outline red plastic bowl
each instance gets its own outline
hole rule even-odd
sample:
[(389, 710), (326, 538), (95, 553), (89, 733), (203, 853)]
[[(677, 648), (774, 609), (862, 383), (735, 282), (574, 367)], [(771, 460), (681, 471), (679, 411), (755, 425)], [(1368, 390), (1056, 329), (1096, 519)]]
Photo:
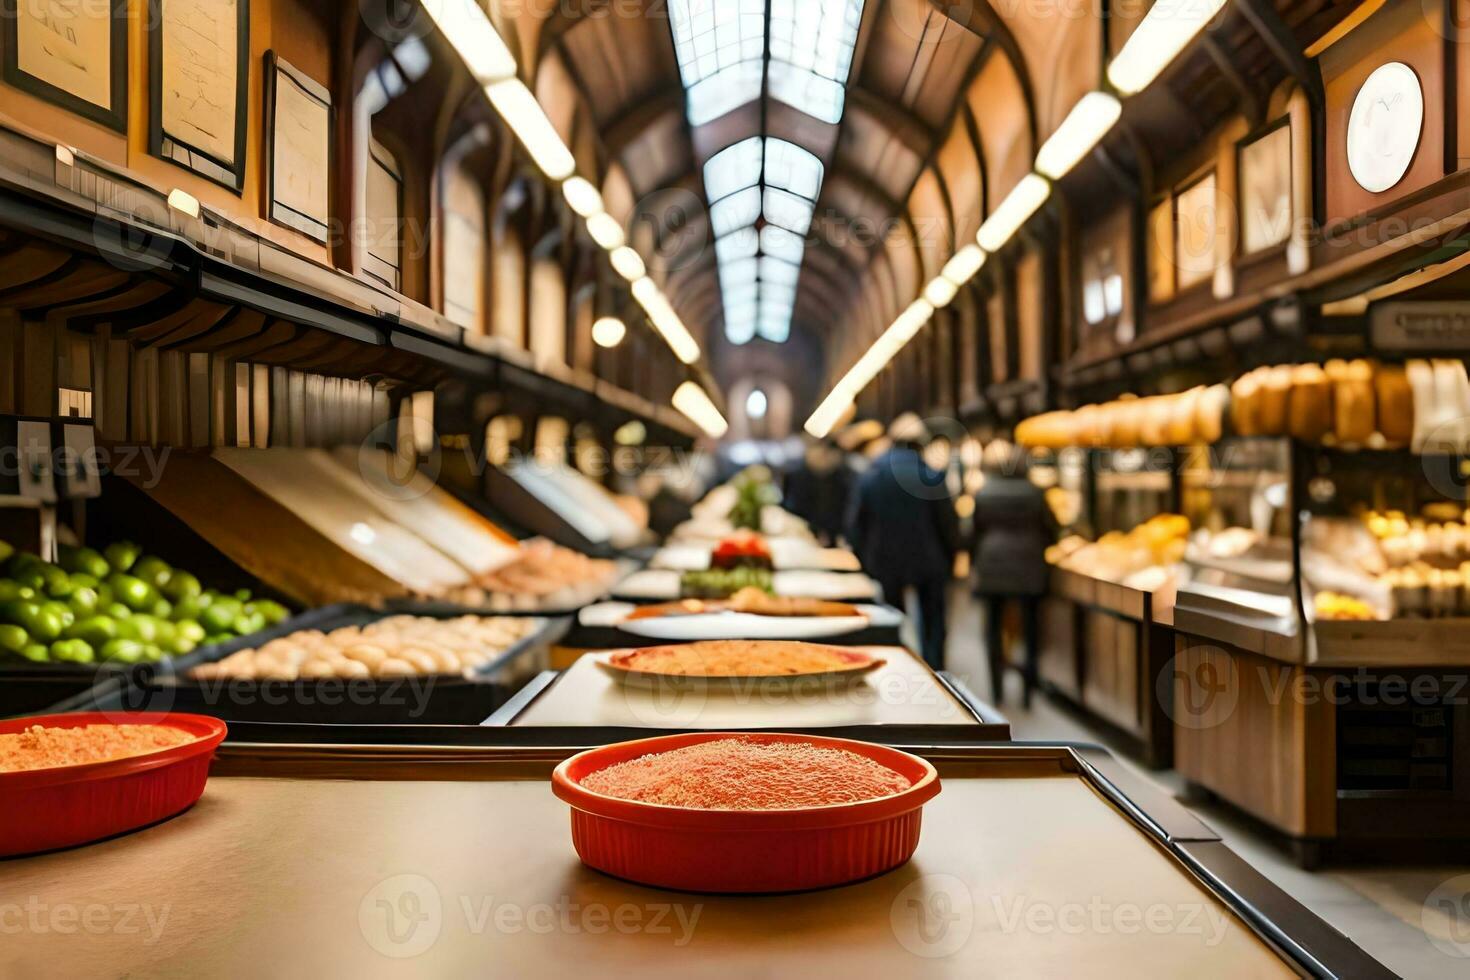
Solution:
[(218, 719), (194, 714), (143, 712), (89, 712), (0, 720), (0, 734), (14, 734), (32, 726), (71, 728), (94, 724), (161, 724), (195, 734), (195, 741), (153, 752), (108, 761), (0, 774), (0, 857), (27, 854), (91, 842), (149, 825), (187, 809), (202, 796), (214, 750), (226, 735), (226, 725)]
[[(570, 805), (573, 845), (584, 863), (608, 874), (649, 885), (697, 892), (754, 893), (795, 891), (829, 887), (877, 875), (906, 863), (918, 845), (922, 805), (941, 791), (937, 772), (926, 760), (880, 745), (827, 737), (771, 733), (708, 732), (673, 735), (623, 742), (583, 752), (562, 762), (552, 774), (553, 793)], [(765, 742), (791, 742), (848, 750), (871, 759), (907, 777), (913, 785), (897, 795), (868, 801), (807, 808), (772, 810), (711, 810), (676, 807), (615, 798), (585, 790), (580, 781), (592, 772), (641, 756), (708, 741), (739, 738)]]

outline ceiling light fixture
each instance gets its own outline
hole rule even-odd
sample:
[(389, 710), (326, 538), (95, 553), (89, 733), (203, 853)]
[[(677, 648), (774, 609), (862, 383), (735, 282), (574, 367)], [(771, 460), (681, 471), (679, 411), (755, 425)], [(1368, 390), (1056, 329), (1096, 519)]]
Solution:
[(574, 212), (585, 219), (604, 211), (604, 201), (599, 191), (591, 182), (580, 176), (574, 175), (562, 183), (563, 196)]
[(594, 242), (607, 251), (611, 252), (623, 246), (625, 241), (621, 224), (605, 212), (599, 212), (586, 218), (586, 227)]
[(952, 301), (958, 290), (956, 284), (942, 275), (937, 276), (927, 284), (923, 292), (924, 298), (936, 308), (946, 307)]
[(710, 437), (717, 439), (723, 436), (728, 429), (728, 423), (703, 388), (694, 382), (687, 379), (679, 385), (672, 397), (672, 405), (693, 422)]
[(575, 170), (575, 160), (530, 89), (517, 78), (488, 84), (485, 90), (493, 106), (520, 141), (538, 168), (549, 178), (560, 181), (572, 176)]
[(594, 343), (604, 348), (613, 348), (619, 345), (626, 335), (626, 328), (622, 320), (612, 316), (604, 316), (594, 322), (591, 333)]
[(679, 359), (686, 364), (691, 364), (699, 358), (700, 348), (666, 298), (651, 279), (645, 277), (633, 282), (631, 289), (634, 298), (644, 310), (650, 321)]
[(940, 275), (957, 286), (962, 286), (971, 280), (985, 264), (987, 253), (976, 244), (971, 243), (965, 246), (953, 255), (941, 270)]
[(993, 253), (999, 251), (1025, 222), (1040, 208), (1050, 194), (1050, 184), (1043, 178), (1035, 174), (1027, 174), (1013, 189), (981, 226), (976, 237), (979, 246), (987, 252)]
[(1091, 151), (1111, 129), (1121, 115), (1121, 103), (1115, 96), (1094, 90), (1079, 99), (1062, 123), (1044, 143), (1036, 155), (1035, 169), (1044, 176), (1053, 180), (1060, 179)]
[(1158, 0), (1149, 10), (1107, 69), (1107, 79), (1118, 92), (1124, 95), (1133, 95), (1147, 87), (1207, 25), (1225, 4), (1227, 0)]
[(423, 0), (422, 7), (439, 28), (444, 37), (460, 56), (476, 81), (483, 85), (515, 77), (518, 68), (515, 58), (476, 0)]
[(646, 267), (639, 253), (627, 245), (623, 245), (613, 250), (610, 254), (610, 259), (613, 269), (628, 282), (634, 282), (646, 276)]

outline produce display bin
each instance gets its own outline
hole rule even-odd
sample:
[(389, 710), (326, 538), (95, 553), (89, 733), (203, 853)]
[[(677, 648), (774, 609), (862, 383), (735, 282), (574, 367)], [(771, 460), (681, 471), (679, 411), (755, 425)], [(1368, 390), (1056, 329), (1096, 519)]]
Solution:
[[(340, 678), (283, 680), (219, 679), (194, 680), (184, 675), (189, 667), (220, 660), (234, 652), (295, 631), (284, 624), (265, 635), (219, 645), (169, 670), (110, 678), (80, 696), (53, 706), (51, 710), (175, 710), (215, 716), (228, 722), (232, 735), (241, 723), (298, 724), (323, 727), (361, 725), (475, 725), (485, 719), (546, 665), (548, 650), (567, 625), (565, 619), (548, 619), (541, 627), (470, 674), (350, 679)], [(385, 617), (385, 612), (362, 606), (343, 605), (316, 611), (315, 616), (298, 618), (296, 629), (318, 629), (324, 632), (346, 626), (363, 625)]]

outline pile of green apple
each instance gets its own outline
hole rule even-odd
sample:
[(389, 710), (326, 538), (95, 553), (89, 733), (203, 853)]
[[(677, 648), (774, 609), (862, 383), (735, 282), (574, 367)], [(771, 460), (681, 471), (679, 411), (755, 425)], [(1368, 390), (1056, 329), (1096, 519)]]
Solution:
[(149, 662), (258, 631), (288, 618), (289, 610), (272, 600), (254, 599), (248, 590), (226, 593), (204, 588), (196, 575), (173, 567), (129, 542), (116, 542), (103, 550), (63, 547), (56, 565), (0, 542), (0, 659), (17, 656), (31, 661), (86, 664), (106, 662), (129, 664)]

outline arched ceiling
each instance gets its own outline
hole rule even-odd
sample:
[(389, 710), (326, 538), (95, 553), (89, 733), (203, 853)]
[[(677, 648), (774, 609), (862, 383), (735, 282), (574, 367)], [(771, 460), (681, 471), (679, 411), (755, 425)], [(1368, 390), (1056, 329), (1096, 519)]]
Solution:
[[(839, 120), (829, 123), (774, 96), (772, 62), (783, 35), (773, 21), (800, 4), (845, 9), (849, 0), (585, 0), (577, 4), (518, 4), (489, 0), (492, 16), (519, 46), (520, 64), (544, 103), (576, 106), (552, 117), (578, 155), (579, 171), (598, 175), (609, 212), (621, 219), (682, 317), (711, 354), (712, 368), (728, 384), (758, 361), (788, 364), (797, 392), (825, 375), (825, 365), (802, 362), (812, 357), (850, 360), (908, 304), (960, 244), (971, 241), (983, 218), (1030, 169), (1036, 148), (1056, 127), (1079, 97), (1100, 85), (1108, 50), (1117, 50), (1149, 5), (1117, 5), (1110, 21), (1097, 17), (1095, 0), (1060, 0), (1038, 5), (993, 3), (989, 0), (864, 0)], [(755, 354), (770, 342), (729, 343), (705, 184), (705, 163), (719, 151), (756, 136), (789, 141), (816, 156), (823, 170), (791, 308), (791, 348), (785, 358)], [(705, 85), (721, 90), (689, 102), (675, 45), (675, 24), (686, 11), (709, 11), (711, 3), (737, 14), (730, 22), (762, 36), (755, 83), (733, 68)], [(1164, 95), (1185, 118), (1217, 95), (1222, 86), (1218, 70), (1192, 62), (1181, 69), (1178, 90)], [(1291, 27), (1339, 16), (1348, 0), (1276, 0), (1274, 7)], [(1271, 54), (1246, 37), (1241, 68), (1270, 71)], [(739, 94), (754, 83), (754, 97)]]

